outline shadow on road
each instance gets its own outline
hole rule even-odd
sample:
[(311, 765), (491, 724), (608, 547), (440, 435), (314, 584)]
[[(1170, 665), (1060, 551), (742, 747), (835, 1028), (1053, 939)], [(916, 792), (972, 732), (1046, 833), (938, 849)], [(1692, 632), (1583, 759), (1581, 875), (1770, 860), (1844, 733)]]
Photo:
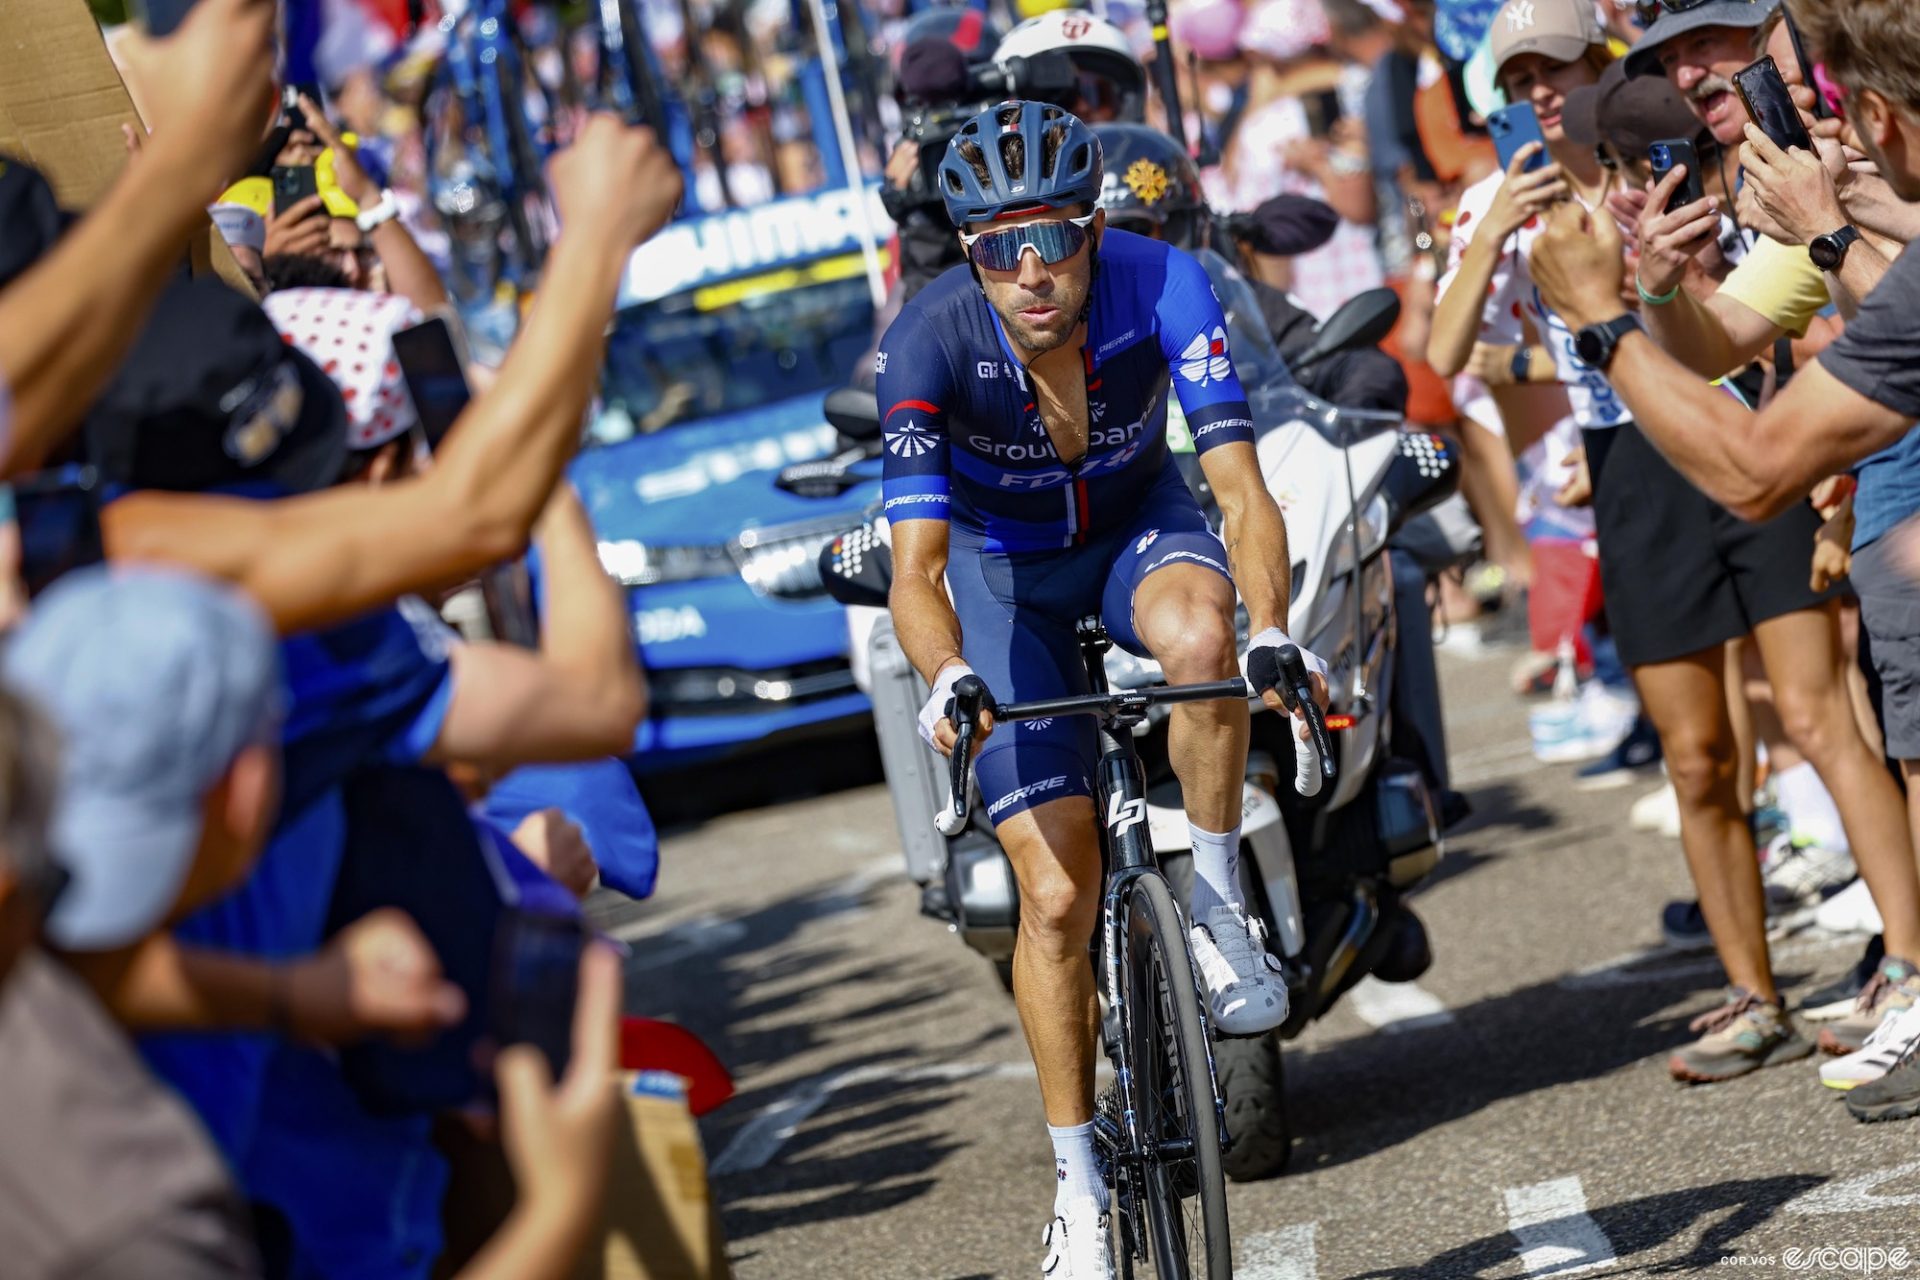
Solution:
[(857, 728), (834, 731), (666, 773), (638, 776), (637, 782), (650, 813), (663, 836), (692, 829), (720, 815), (781, 804), (884, 781), (877, 741), (870, 724), (862, 721)]
[[(1737, 1242), (1772, 1218), (1785, 1203), (1828, 1181), (1818, 1175), (1791, 1175), (1768, 1178), (1725, 1182), (1650, 1196), (1595, 1209), (1588, 1213), (1612, 1246), (1616, 1260), (1630, 1265), (1634, 1256), (1671, 1242), (1703, 1220), (1714, 1219), (1688, 1254), (1647, 1266), (1648, 1274), (1698, 1274), (1720, 1268), (1722, 1258), (1739, 1251)], [(1367, 1272), (1354, 1280), (1463, 1280), (1512, 1269), (1516, 1251), (1515, 1236), (1502, 1232), (1436, 1256), (1417, 1266)], [(1554, 1271), (1571, 1271), (1603, 1260), (1574, 1257), (1554, 1262)], [(1551, 1234), (1551, 1223), (1542, 1225), (1542, 1234)]]
[[(944, 1065), (1003, 1059), (1011, 1027), (998, 1027), (961, 1042), (939, 1032), (943, 1001), (961, 998), (952, 952), (930, 945), (925, 956), (877, 961), (862, 951), (857, 929), (846, 927), (798, 937), (808, 925), (861, 907), (843, 884), (830, 884), (726, 920), (723, 946), (689, 952), (685, 938), (671, 933), (637, 940), (628, 967), (629, 1011), (678, 1021), (706, 1040), (738, 1080), (757, 1082), (701, 1123), (709, 1157), (716, 1158), (771, 1107), (820, 1092), (824, 1119), (796, 1118), (796, 1131), (773, 1141), (778, 1155), (718, 1181), (728, 1239), (742, 1242), (776, 1227), (842, 1220), (885, 1212), (927, 1193), (935, 1184), (934, 1171), (960, 1144), (938, 1114), (960, 1097), (957, 1080), (939, 1075)], [(856, 1041), (877, 1020), (927, 1026), (928, 1043), (846, 1057), (829, 1051)], [(794, 1076), (793, 1062), (824, 1059), (822, 1074)], [(928, 922), (929, 943), (940, 941), (938, 928)]]

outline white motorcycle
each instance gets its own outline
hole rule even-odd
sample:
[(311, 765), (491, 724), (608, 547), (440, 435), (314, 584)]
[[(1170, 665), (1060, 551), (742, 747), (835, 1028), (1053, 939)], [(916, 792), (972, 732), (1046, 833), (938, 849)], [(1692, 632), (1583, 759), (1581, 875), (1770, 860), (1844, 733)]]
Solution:
[[(1328, 722), (1338, 766), (1336, 786), (1308, 800), (1281, 782), (1297, 768), (1291, 719), (1266, 713), (1257, 701), (1243, 801), (1242, 890), (1250, 909), (1263, 916), (1291, 988), (1291, 1016), (1269, 1037), (1219, 1041), (1214, 1048), (1230, 1137), (1225, 1170), (1238, 1180), (1266, 1176), (1284, 1167), (1292, 1141), (1284, 1103), (1279, 1045), (1324, 1013), (1362, 976), (1410, 982), (1432, 961), (1424, 930), (1401, 898), (1433, 869), (1444, 851), (1431, 787), (1417, 764), (1395, 755), (1394, 691), (1396, 601), (1386, 542), (1397, 527), (1450, 495), (1457, 480), (1454, 454), (1440, 437), (1401, 430), (1397, 415), (1335, 407), (1301, 390), (1272, 344), (1249, 286), (1218, 254), (1201, 253), (1231, 327), (1236, 365), (1253, 410), (1259, 466), (1285, 517), (1293, 556), (1289, 633), (1330, 664)], [(874, 520), (835, 539), (820, 556), (828, 591), (848, 606), (852, 670), (873, 699), (876, 726), (909, 874), (923, 887), (922, 907), (990, 960), (1009, 989), (1019, 897), (1010, 865), (984, 819), (951, 840), (936, 830), (936, 816), (948, 808), (946, 764), (920, 741), (916, 718), (928, 690), (898, 645), (885, 604), (892, 568), (884, 521)], [(1164, 711), (1136, 730), (1147, 777), (1151, 838), (1179, 898), (1191, 884), (1191, 845), (1179, 788), (1166, 757)], [(1397, 318), (1398, 300), (1383, 289), (1357, 298), (1324, 322), (1297, 366), (1379, 342)], [(843, 390), (828, 397), (827, 417), (849, 437), (878, 432), (877, 409), (870, 394)], [(1116, 690), (1159, 682), (1159, 667), (1115, 648), (1107, 656), (1108, 681)], [(1191, 452), (1175, 456), (1217, 526), (1218, 514)], [(1408, 753), (1445, 754), (1441, 744), (1423, 744)]]

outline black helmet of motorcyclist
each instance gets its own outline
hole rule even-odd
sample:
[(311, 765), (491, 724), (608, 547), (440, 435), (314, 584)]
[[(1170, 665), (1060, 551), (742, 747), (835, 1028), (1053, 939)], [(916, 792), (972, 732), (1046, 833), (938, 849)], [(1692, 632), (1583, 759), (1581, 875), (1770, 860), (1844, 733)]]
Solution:
[(1092, 126), (1105, 158), (1105, 172), (1098, 205), (1107, 211), (1107, 226), (1162, 240), (1191, 253), (1211, 244), (1212, 215), (1206, 203), (1195, 163), (1170, 136), (1143, 124), (1109, 123)]
[(945, 101), (958, 101), (967, 95), (966, 85), (957, 85), (942, 93), (917, 92), (911, 76), (902, 75), (902, 60), (907, 49), (927, 41), (943, 41), (958, 50), (966, 67), (989, 64), (1003, 38), (1003, 32), (986, 14), (977, 9), (955, 6), (930, 9), (916, 15), (905, 23), (892, 46), (889, 67), (892, 74), (893, 94), (903, 107), (937, 105)]

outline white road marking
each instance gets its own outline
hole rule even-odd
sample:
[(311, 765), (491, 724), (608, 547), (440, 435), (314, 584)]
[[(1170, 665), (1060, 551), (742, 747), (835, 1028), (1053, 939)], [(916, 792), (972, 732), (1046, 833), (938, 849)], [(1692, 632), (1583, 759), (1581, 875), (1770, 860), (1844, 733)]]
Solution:
[(1240, 1241), (1240, 1261), (1233, 1271), (1238, 1280), (1318, 1280), (1317, 1257), (1317, 1223), (1305, 1223), (1251, 1236)]
[(1822, 1186), (1797, 1197), (1785, 1206), (1786, 1211), (1803, 1214), (1857, 1213), (1876, 1210), (1920, 1207), (1920, 1193), (1869, 1195), (1874, 1187), (1920, 1171), (1920, 1159), (1891, 1167), (1854, 1176)]
[(1518, 1242), (1521, 1261), (1530, 1276), (1565, 1276), (1616, 1264), (1611, 1244), (1597, 1223), (1588, 1215), (1586, 1198), (1579, 1177), (1567, 1177), (1505, 1190), (1503, 1194), (1511, 1232)]
[(1355, 1014), (1374, 1028), (1387, 1031), (1400, 1031), (1448, 1024), (1456, 1020), (1439, 999), (1414, 983), (1384, 983), (1370, 975), (1354, 985), (1347, 997)]
[(769, 1105), (739, 1130), (710, 1166), (713, 1177), (755, 1170), (768, 1164), (802, 1124), (823, 1107), (837, 1090), (883, 1081), (909, 1083), (929, 1081), (955, 1081), (982, 1078), (1031, 1078), (1035, 1071), (1030, 1063), (947, 1063), (905, 1068), (880, 1064), (831, 1073), (802, 1086)]

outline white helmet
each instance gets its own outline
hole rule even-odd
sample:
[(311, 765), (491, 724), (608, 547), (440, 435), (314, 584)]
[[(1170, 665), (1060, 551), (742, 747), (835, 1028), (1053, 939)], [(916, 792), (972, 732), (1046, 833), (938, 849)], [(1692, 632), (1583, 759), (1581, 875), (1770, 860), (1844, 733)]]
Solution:
[(1061, 9), (1038, 15), (1019, 24), (1002, 40), (993, 57), (996, 62), (1053, 51), (1064, 52), (1080, 74), (1079, 103), (1067, 104), (1089, 124), (1113, 121), (1143, 122), (1145, 106), (1146, 74), (1123, 31), (1111, 22), (1083, 9)]

